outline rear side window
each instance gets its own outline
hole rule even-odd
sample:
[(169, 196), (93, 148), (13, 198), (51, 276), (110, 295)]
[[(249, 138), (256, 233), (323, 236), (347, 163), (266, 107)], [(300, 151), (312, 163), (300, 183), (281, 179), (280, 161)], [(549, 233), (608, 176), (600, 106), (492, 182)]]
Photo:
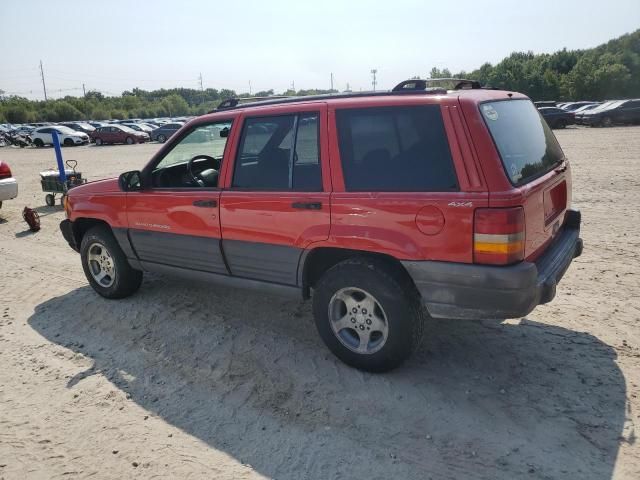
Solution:
[(480, 105), (481, 112), (495, 143), (508, 177), (514, 185), (522, 185), (548, 172), (563, 160), (564, 155), (556, 139), (547, 123), (540, 116), (533, 104), (528, 100), (509, 100), (505, 101), (488, 102)]
[(249, 118), (245, 120), (239, 151), (234, 170), (232, 187), (255, 190), (296, 191), (322, 191), (322, 185), (319, 152), (319, 113), (302, 113), (297, 115), (285, 115), (269, 117)]
[(391, 107), (337, 110), (336, 114), (340, 151), (346, 190), (351, 191), (453, 191), (458, 187), (448, 142), (439, 106), (434, 105), (412, 107)]

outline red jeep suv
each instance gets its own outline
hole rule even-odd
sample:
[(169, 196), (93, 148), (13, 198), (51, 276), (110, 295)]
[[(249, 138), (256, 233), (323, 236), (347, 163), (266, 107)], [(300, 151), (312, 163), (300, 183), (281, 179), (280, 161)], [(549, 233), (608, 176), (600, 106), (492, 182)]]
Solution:
[(582, 253), (579, 212), (572, 210), (570, 166), (551, 130), (528, 98), (518, 93), (482, 88), (476, 81), (458, 80), (452, 90), (428, 86), (431, 81), (407, 79), (391, 91), (277, 99), (241, 104), (235, 99), (223, 102), (216, 111), (190, 121), (138, 171), (125, 172), (119, 177), (85, 184), (70, 191), (65, 203), (67, 218), (60, 224), (65, 240), (79, 253), (88, 282), (102, 297), (123, 298), (139, 289), (144, 272), (157, 272), (312, 297), (316, 327), (328, 347), (347, 364), (369, 371), (386, 371), (399, 365), (419, 346), (425, 317), (472, 319), (521, 317), (554, 298), (557, 284), (574, 258)]

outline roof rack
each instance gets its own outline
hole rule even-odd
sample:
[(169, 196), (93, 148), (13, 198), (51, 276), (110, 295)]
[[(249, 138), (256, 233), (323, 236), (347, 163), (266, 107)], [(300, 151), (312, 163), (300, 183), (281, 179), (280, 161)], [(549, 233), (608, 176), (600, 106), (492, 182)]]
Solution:
[[(453, 78), (439, 78), (437, 79), (416, 79), (406, 80), (400, 83), (390, 91), (371, 91), (338, 93), (303, 96), (279, 96), (257, 97), (245, 97), (231, 98), (223, 101), (213, 110), (207, 113), (214, 113), (219, 111), (232, 109), (273, 105), (300, 102), (361, 97), (402, 95), (407, 94), (447, 94), (447, 89), (440, 87), (427, 87), (428, 83), (450, 81), (456, 81), (455, 90), (466, 89), (477, 89), (482, 88), (479, 82), (472, 80)], [(247, 100), (254, 100), (250, 103), (240, 103)]]
[(469, 89), (478, 89), (483, 88), (479, 81), (473, 80), (457, 78), (431, 78), (429, 79), (411, 79), (403, 81), (396, 85), (392, 90), (394, 92), (407, 91), (426, 91), (433, 90), (433, 87), (428, 87), (428, 84), (433, 83), (455, 82), (454, 90)]

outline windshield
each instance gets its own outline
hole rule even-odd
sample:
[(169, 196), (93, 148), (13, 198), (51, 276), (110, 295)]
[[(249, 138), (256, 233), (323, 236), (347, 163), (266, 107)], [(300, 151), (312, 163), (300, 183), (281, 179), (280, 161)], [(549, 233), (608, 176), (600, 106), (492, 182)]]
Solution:
[(120, 125), (121, 130), (122, 130), (128, 133), (136, 133), (134, 132), (136, 131), (129, 127), (124, 125)]
[(521, 185), (548, 172), (556, 165), (564, 159), (564, 155), (556, 139), (545, 120), (540, 115), (533, 104), (528, 100), (491, 101), (480, 105), (480, 110), (492, 136), (508, 176), (514, 185)]
[(68, 127), (63, 126), (59, 126), (55, 128), (59, 133), (66, 134), (72, 134), (76, 131)]

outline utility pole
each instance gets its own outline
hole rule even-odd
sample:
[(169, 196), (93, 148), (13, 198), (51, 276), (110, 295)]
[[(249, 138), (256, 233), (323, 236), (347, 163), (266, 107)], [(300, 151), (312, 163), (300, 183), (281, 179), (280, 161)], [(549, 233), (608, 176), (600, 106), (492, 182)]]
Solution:
[(249, 95), (250, 97), (252, 93), (252, 89), (251, 80), (249, 80)]
[(44, 95), (45, 101), (47, 101), (47, 94), (45, 80), (43, 69), (43, 65), (41, 60), (40, 59), (40, 64), (41, 76), (43, 85)]
[(333, 91), (333, 73), (331, 73), (331, 91)]
[(201, 72), (200, 71), (199, 78), (199, 82), (201, 91), (203, 91), (203, 80)]
[(295, 81), (292, 81), (291, 87), (295, 94), (296, 89), (295, 91)]
[(83, 95), (86, 99), (86, 92), (85, 85), (83, 82), (82, 87), (83, 91)]
[(376, 89), (377, 80), (376, 79), (377, 69), (373, 69), (371, 70), (372, 78), (373, 91), (377, 90)]
[(351, 92), (350, 85), (347, 81), (346, 86), (346, 90), (347, 92)]

